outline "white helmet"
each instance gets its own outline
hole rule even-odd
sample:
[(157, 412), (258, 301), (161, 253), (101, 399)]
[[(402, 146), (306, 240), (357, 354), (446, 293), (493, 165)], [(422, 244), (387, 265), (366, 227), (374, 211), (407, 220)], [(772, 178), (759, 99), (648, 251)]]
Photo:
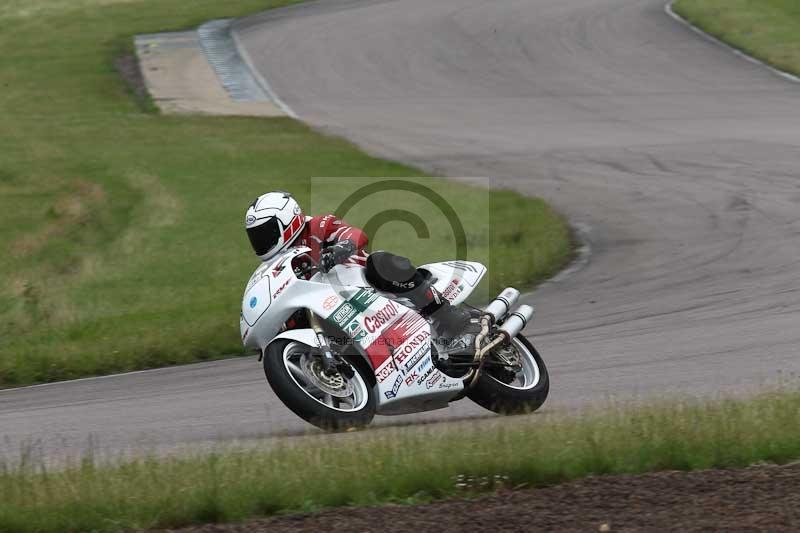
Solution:
[(246, 230), (253, 249), (263, 262), (273, 257), (282, 250), (290, 246), (302, 231), (306, 223), (305, 218), (299, 205), (289, 193), (278, 191), (267, 193), (261, 196), (252, 203), (246, 212)]

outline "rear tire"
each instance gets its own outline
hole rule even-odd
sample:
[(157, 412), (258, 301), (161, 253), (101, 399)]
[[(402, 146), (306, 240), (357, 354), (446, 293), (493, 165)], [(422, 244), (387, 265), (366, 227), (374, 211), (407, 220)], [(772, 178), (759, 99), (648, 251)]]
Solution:
[(479, 378), (477, 384), (466, 394), (470, 399), (484, 408), (497, 413), (507, 415), (530, 413), (540, 408), (547, 398), (549, 391), (549, 375), (544, 362), (532, 344), (523, 335), (518, 335), (511, 343), (516, 348), (521, 359), (526, 358), (523, 362), (524, 373), (530, 383), (524, 383), (520, 386), (515, 386), (505, 383), (485, 370)]
[[(354, 376), (350, 379), (337, 374), (343, 385), (353, 391), (352, 399), (343, 400), (336, 406), (341, 399), (324, 393), (309, 378), (309, 368), (298, 368), (304, 365), (292, 364), (301, 352), (320, 353), (318, 348), (287, 340), (280, 340), (272, 344), (267, 348), (263, 361), (266, 378), (279, 399), (293, 412), (308, 422), (322, 429), (330, 431), (344, 431), (367, 426), (373, 419), (376, 408), (376, 400), (374, 391), (362, 365), (355, 358), (361, 356), (346, 354), (342, 356), (353, 368)], [(289, 367), (294, 370), (295, 376), (290, 373)], [(323, 398), (316, 398), (317, 394)]]

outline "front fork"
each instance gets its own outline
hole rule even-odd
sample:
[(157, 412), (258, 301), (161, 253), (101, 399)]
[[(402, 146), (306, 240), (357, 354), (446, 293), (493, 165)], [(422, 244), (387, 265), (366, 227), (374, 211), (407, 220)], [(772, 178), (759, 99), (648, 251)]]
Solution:
[(328, 376), (332, 376), (341, 373), (351, 379), (354, 371), (350, 365), (339, 359), (333, 352), (329, 343), (320, 319), (313, 311), (307, 310), (308, 323), (315, 333), (322, 357), (322, 362), (323, 372)]
[(322, 356), (323, 371), (330, 376), (336, 373), (337, 360), (332, 351), (329, 344), (320, 320), (318, 316), (310, 310), (307, 311), (307, 316), (309, 324), (315, 333), (320, 349)]

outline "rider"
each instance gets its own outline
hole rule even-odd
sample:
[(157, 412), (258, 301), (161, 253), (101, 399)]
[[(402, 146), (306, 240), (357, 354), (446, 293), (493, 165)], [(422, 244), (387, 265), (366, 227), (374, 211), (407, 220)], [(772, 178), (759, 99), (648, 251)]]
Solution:
[(426, 276), (416, 268), (407, 258), (381, 251), (367, 254), (365, 250), (369, 237), (361, 230), (347, 224), (332, 214), (311, 217), (303, 215), (301, 207), (289, 192), (275, 191), (260, 196), (249, 207), (246, 214), (246, 230), (251, 244), (257, 256), (263, 261), (268, 261), (284, 250), (292, 246), (303, 246), (312, 249), (298, 260), (317, 264), (322, 271), (327, 272), (336, 265), (344, 263), (366, 266), (366, 279), (375, 289), (407, 297), (423, 315), (434, 319), (443, 335), (454, 338), (460, 335), (469, 323), (470, 317), (468, 312), (452, 306), (432, 285)]

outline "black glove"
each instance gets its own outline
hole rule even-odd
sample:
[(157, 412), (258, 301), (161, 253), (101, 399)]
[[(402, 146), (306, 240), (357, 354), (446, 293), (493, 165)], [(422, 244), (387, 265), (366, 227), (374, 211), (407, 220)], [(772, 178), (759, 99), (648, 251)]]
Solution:
[(355, 245), (350, 241), (340, 241), (322, 250), (319, 265), (321, 270), (326, 273), (330, 271), (334, 266), (344, 261), (354, 254), (356, 250)]

